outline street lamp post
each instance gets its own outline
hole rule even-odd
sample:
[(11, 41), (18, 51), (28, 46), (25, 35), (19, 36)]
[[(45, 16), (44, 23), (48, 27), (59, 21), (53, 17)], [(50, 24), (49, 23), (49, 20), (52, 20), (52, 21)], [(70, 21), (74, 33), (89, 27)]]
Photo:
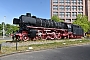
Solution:
[(5, 36), (5, 26), (4, 28), (5, 20), (6, 16), (4, 16), (3, 28), (3, 40)]

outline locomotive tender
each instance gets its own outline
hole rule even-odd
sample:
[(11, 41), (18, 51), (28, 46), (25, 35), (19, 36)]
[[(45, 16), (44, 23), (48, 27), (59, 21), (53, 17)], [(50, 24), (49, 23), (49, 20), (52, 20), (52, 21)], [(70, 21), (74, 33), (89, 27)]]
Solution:
[(16, 32), (15, 36), (13, 35), (16, 39), (21, 40), (27, 41), (28, 40), (36, 40), (43, 39), (41, 40), (46, 39), (44, 40), (49, 39), (51, 40), (52, 38), (54, 40), (55, 39), (59, 39), (57, 40), (66, 38), (67, 40), (67, 38), (70, 39), (76, 38), (80, 38), (84, 36), (84, 32), (82, 28), (80, 26), (69, 23), (61, 22), (55, 22), (55, 21), (50, 19), (48, 20), (49, 19), (38, 18), (35, 16), (31, 16), (31, 13), (26, 13), (26, 15), (21, 15), (18, 20), (18, 18), (14, 18), (13, 20), (13, 24), (18, 24), (19, 25), (19, 29), (17, 33)]

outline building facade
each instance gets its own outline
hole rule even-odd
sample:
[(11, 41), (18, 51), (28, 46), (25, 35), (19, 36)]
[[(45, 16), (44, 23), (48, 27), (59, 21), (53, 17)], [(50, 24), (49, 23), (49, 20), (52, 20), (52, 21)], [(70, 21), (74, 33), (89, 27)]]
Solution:
[(50, 10), (51, 8), (51, 18), (53, 15), (57, 15), (58, 17), (66, 22), (71, 23), (76, 20), (77, 15), (80, 14), (87, 15), (88, 17), (89, 22), (90, 20), (90, 0), (52, 0), (50, 1), (51, 5), (50, 3), (51, 7)]

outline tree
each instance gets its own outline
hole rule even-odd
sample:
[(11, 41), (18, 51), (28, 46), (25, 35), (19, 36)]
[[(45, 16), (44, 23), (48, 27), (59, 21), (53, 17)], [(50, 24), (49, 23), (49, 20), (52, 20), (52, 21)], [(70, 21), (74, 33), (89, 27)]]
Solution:
[(14, 31), (19, 30), (18, 26), (16, 25), (5, 24), (3, 21), (0, 25), (0, 35), (2, 35), (3, 29), (3, 23), (4, 25), (5, 34), (8, 35), (8, 34), (13, 32)]
[(0, 30), (4, 29), (3, 28), (1, 23), (0, 26)]
[(15, 31), (20, 29), (18, 27), (20, 26), (15, 25), (11, 25), (12, 30)]
[(13, 25), (7, 24), (7, 29), (5, 30), (7, 30), (6, 34), (13, 33), (11, 32), (15, 31), (19, 29), (18, 27)]
[(3, 27), (2, 29), (2, 24), (0, 24), (0, 35), (2, 35), (2, 31)]
[(89, 24), (88, 19), (89, 18), (85, 15), (78, 14), (77, 18), (76, 19), (73, 23), (74, 24), (76, 24), (82, 27), (85, 33), (86, 32), (87, 32), (90, 27)]
[(54, 15), (51, 19), (55, 21), (56, 22), (64, 22), (64, 21), (60, 19), (57, 15)]

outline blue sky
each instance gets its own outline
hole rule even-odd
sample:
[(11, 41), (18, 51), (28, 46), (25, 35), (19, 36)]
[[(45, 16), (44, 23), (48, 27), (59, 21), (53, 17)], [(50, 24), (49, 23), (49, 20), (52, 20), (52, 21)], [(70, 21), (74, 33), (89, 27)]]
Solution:
[(28, 12), (33, 13), (31, 14), (41, 18), (45, 18), (49, 19), (50, 17), (50, 0), (0, 0), (0, 22), (1, 24), (4, 20), (4, 16), (6, 16), (5, 23), (13, 24), (12, 23), (12, 21), (14, 17), (18, 17), (17, 18), (22, 14), (24, 14)]

